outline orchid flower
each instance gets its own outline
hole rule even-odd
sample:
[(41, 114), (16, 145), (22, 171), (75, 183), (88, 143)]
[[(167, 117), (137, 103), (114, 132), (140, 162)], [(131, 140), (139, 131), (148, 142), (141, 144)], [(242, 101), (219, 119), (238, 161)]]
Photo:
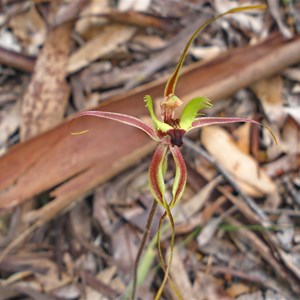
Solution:
[[(171, 76), (166, 85), (164, 93), (164, 100), (160, 103), (161, 109), (161, 119), (157, 118), (154, 112), (153, 102), (150, 95), (144, 97), (145, 104), (149, 112), (153, 124), (150, 126), (138, 118), (129, 115), (112, 112), (96, 111), (87, 111), (77, 114), (74, 119), (84, 116), (93, 116), (112, 120), (135, 127), (143, 131), (153, 140), (158, 144), (151, 161), (148, 173), (150, 189), (156, 203), (164, 208), (165, 212), (161, 219), (158, 231), (158, 244), (159, 254), (162, 266), (165, 271), (165, 276), (162, 284), (154, 299), (159, 299), (169, 275), (170, 264), (171, 265), (175, 231), (171, 210), (180, 200), (185, 189), (187, 177), (187, 172), (185, 162), (180, 150), (183, 143), (183, 138), (185, 134), (194, 129), (210, 125), (246, 122), (266, 127), (272, 135), (276, 143), (276, 139), (272, 131), (265, 126), (253, 120), (240, 117), (205, 117), (199, 114), (199, 110), (212, 108), (212, 104), (208, 98), (204, 97), (198, 97), (191, 100), (185, 105), (179, 118), (174, 117), (176, 110), (182, 105), (182, 101), (175, 94), (175, 87), (187, 52), (189, 47), (199, 32), (216, 19), (228, 14), (251, 9), (261, 9), (266, 7), (262, 5), (257, 5), (232, 9), (209, 20), (195, 31), (187, 43), (174, 72)], [(171, 245), (171, 254), (167, 265), (163, 260), (160, 247), (160, 235), (162, 223), (166, 216), (169, 218), (172, 230)], [(164, 175), (167, 165), (167, 158), (170, 153), (175, 163), (175, 177), (172, 192), (172, 198), (170, 202), (166, 202), (165, 193)], [(178, 295), (180, 299), (179, 291)]]

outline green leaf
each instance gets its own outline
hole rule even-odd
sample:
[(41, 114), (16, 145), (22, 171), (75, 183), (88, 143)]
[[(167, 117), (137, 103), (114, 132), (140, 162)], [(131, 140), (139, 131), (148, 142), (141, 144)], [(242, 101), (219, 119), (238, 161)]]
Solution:
[(254, 5), (250, 6), (247, 6), (234, 8), (229, 10), (210, 19), (200, 26), (193, 34), (190, 38), (185, 47), (182, 53), (175, 70), (167, 82), (166, 86), (165, 87), (164, 96), (166, 97), (170, 95), (171, 94), (175, 94), (175, 90), (177, 81), (186, 55), (190, 46), (198, 34), (203, 30), (210, 24), (216, 20), (228, 14), (236, 13), (238, 12), (256, 9), (264, 9), (268, 6), (264, 5)]
[(205, 97), (197, 97), (188, 102), (182, 112), (179, 125), (182, 130), (183, 128), (186, 132), (187, 131), (191, 128), (192, 124), (195, 120), (198, 115), (198, 111), (205, 108), (209, 108), (213, 107), (209, 99)]
[(153, 122), (154, 126), (156, 130), (161, 130), (159, 131), (165, 132), (172, 128), (171, 126), (165, 123), (158, 120), (154, 112), (153, 103), (151, 96), (147, 95), (144, 98), (145, 104), (146, 102), (146, 107), (147, 107), (151, 118)]

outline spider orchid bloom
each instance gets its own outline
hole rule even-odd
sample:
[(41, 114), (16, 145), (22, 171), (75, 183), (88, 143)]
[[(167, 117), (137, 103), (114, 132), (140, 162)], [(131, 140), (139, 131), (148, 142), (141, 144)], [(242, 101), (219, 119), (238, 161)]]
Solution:
[[(193, 129), (211, 125), (224, 124), (242, 122), (247, 122), (265, 127), (270, 132), (276, 143), (278, 142), (272, 131), (267, 127), (253, 120), (245, 118), (215, 117), (206, 117), (199, 115), (199, 111), (203, 109), (211, 108), (213, 104), (205, 97), (197, 97), (188, 102), (183, 109), (180, 118), (175, 118), (175, 110), (182, 105), (182, 101), (175, 95), (175, 88), (185, 57), (190, 46), (197, 35), (206, 27), (214, 21), (225, 15), (233, 13), (255, 9), (265, 9), (265, 5), (256, 5), (237, 8), (232, 9), (226, 12), (211, 18), (196, 30), (187, 43), (180, 57), (177, 65), (166, 85), (164, 93), (164, 99), (161, 103), (161, 120), (158, 119), (154, 113), (153, 102), (148, 94), (144, 99), (154, 126), (150, 126), (138, 118), (128, 115), (113, 112), (93, 111), (88, 111), (77, 114), (73, 120), (83, 116), (94, 116), (109, 119), (135, 127), (143, 131), (159, 144), (158, 145), (153, 155), (148, 171), (150, 190), (157, 204), (161, 205), (164, 209), (164, 213), (160, 220), (157, 236), (158, 251), (161, 264), (165, 272), (163, 281), (154, 299), (159, 300), (165, 285), (168, 278), (173, 254), (175, 234), (175, 228), (174, 221), (171, 210), (179, 201), (185, 189), (187, 174), (186, 166), (182, 155), (180, 149), (183, 143), (183, 138), (186, 133)], [(171, 251), (168, 263), (165, 262), (161, 250), (160, 239), (162, 224), (166, 216), (169, 219), (172, 231), (170, 247)], [(170, 153), (175, 163), (175, 176), (172, 191), (172, 198), (168, 204), (165, 198), (165, 191), (164, 176), (167, 166), (167, 158)], [(133, 283), (132, 299), (134, 299), (137, 280), (137, 268), (135, 272)], [(150, 214), (147, 222), (152, 222), (153, 215)], [(140, 251), (137, 257), (137, 266), (141, 253)], [(146, 237), (141, 246), (145, 246)], [(71, 134), (79, 134), (87, 131), (80, 132)], [(144, 237), (148, 234), (146, 229)], [(178, 290), (174, 287), (174, 291)]]
[[(145, 102), (153, 123), (152, 127), (135, 117), (129, 115), (111, 112), (95, 111), (88, 111), (82, 112), (76, 115), (75, 119), (84, 116), (94, 116), (109, 119), (135, 127), (143, 131), (159, 144), (158, 145), (152, 159), (149, 169), (149, 180), (151, 192), (158, 204), (164, 207), (171, 208), (178, 203), (184, 191), (187, 178), (186, 166), (182, 155), (180, 149), (183, 143), (183, 136), (188, 132), (193, 129), (210, 125), (244, 122), (248, 122), (259, 125), (261, 124), (253, 120), (245, 118), (213, 117), (198, 117), (198, 110), (212, 107), (211, 102), (205, 97), (197, 97), (188, 102), (184, 108), (179, 119), (174, 118), (176, 108), (182, 105), (182, 101), (174, 94), (170, 94), (165, 100), (161, 102), (162, 120), (158, 120), (154, 112), (153, 101), (149, 95), (145, 96)], [(166, 169), (167, 157), (170, 152), (175, 162), (176, 169), (175, 172), (175, 178), (172, 191), (172, 200), (167, 204), (164, 196), (165, 192), (164, 175)]]
[[(154, 126), (151, 127), (138, 118), (128, 115), (113, 112), (91, 111), (82, 112), (76, 115), (73, 120), (83, 116), (94, 116), (108, 119), (120, 122), (137, 128), (143, 131), (151, 137), (154, 141), (158, 142), (158, 146), (153, 156), (149, 169), (149, 181), (152, 194), (156, 201), (167, 211), (178, 203), (184, 191), (187, 177), (186, 166), (179, 148), (182, 146), (184, 134), (195, 128), (211, 125), (223, 124), (241, 122), (248, 122), (259, 125), (263, 125), (255, 121), (244, 118), (202, 117), (198, 117), (198, 110), (212, 107), (211, 102), (205, 97), (198, 97), (193, 99), (186, 104), (179, 119), (174, 118), (176, 109), (182, 105), (182, 101), (175, 95), (175, 88), (185, 57), (190, 46), (197, 35), (212, 22), (228, 14), (255, 9), (265, 9), (266, 5), (255, 5), (249, 6), (234, 8), (216, 16), (210, 19), (198, 28), (189, 39), (180, 57), (175, 70), (167, 82), (164, 93), (164, 99), (161, 103), (162, 121), (158, 120), (154, 112), (152, 99), (149, 95), (145, 96), (145, 102)], [(172, 155), (176, 166), (174, 183), (172, 191), (173, 198), (170, 203), (166, 203), (164, 195), (165, 191), (164, 179), (163, 179), (167, 164), (167, 158), (169, 151)], [(276, 138), (272, 132), (268, 127), (264, 126), (268, 129), (276, 142)], [(87, 132), (83, 130), (81, 133)]]

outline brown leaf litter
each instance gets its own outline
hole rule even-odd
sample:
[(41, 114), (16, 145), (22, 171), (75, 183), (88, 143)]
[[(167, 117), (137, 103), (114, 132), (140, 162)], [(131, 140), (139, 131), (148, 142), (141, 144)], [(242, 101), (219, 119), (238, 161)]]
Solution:
[[(110, 1), (87, 0), (55, 1), (6, 0), (0, 6), (0, 132), (0, 244), (0, 299), (31, 299), (44, 300), (67, 299), (117, 299), (126, 293), (132, 277), (133, 265), (152, 200), (147, 183), (148, 156), (153, 149), (153, 144), (147, 142), (143, 134), (114, 122), (84, 118), (72, 125), (74, 130), (91, 129), (88, 134), (73, 137), (69, 135), (72, 115), (78, 109), (92, 108), (125, 113), (144, 118), (146, 112), (142, 98), (149, 93), (156, 102), (160, 101), (164, 85), (188, 34), (208, 17), (245, 3), (241, 1), (198, 0), (188, 1), (166, 0), (137, 1), (121, 0), (115, 5)], [(179, 80), (177, 93), (186, 101), (203, 94), (214, 100), (214, 107), (207, 115), (241, 115), (261, 121), (273, 129), (280, 143), (276, 147), (264, 129), (247, 125), (203, 128), (200, 138), (197, 132), (186, 138), (183, 151), (188, 167), (188, 184), (181, 203), (174, 211), (177, 238), (171, 275), (173, 281), (186, 299), (296, 300), (300, 292), (299, 256), (300, 234), (298, 223), (300, 202), (299, 73), (300, 54), (299, 19), (299, 2), (268, 1), (269, 12), (253, 12), (230, 15), (213, 24), (198, 37), (187, 58), (188, 65)], [(144, 273), (136, 294), (143, 300), (151, 299), (162, 279), (155, 244), (151, 242), (143, 261)], [(174, 170), (172, 164), (166, 175), (166, 197), (170, 196)], [(170, 232), (167, 227), (162, 234), (163, 255), (168, 255)], [(164, 291), (163, 299), (178, 299), (170, 283)], [(157, 210), (150, 238), (155, 234), (161, 212)], [(32, 205), (23, 210), (21, 205), (33, 200)]]

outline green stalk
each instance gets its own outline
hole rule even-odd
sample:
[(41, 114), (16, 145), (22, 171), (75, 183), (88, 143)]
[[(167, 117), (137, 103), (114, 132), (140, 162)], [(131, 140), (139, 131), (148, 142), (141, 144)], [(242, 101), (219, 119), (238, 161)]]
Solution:
[[(175, 226), (173, 217), (168, 204), (164, 201), (165, 214), (164, 214), (161, 219), (160, 225), (162, 222), (162, 220), (166, 214), (168, 216), (170, 223), (172, 232), (171, 234), (170, 251), (170, 255), (168, 265), (167, 263), (166, 267), (164, 262), (163, 264), (165, 271), (165, 272), (162, 284), (157, 292), (155, 297), (154, 300), (159, 300), (161, 296), (165, 286), (168, 278), (169, 278), (169, 274), (172, 262), (174, 250), (175, 240)], [(161, 248), (162, 247), (158, 246), (159, 251), (159, 255), (162, 262), (164, 261), (162, 257)], [(160, 240), (158, 239), (156, 244), (160, 245)], [(156, 236), (160, 237), (160, 230), (158, 230), (158, 235)]]
[[(158, 252), (159, 256), (160, 264), (165, 273), (166, 273), (166, 265), (162, 254), (161, 245), (161, 235), (162, 231), (163, 221), (167, 215), (166, 211), (162, 217), (161, 217), (158, 228), (157, 235), (157, 244)], [(169, 277), (170, 283), (172, 287), (173, 290), (177, 296), (179, 300), (183, 300), (183, 298), (178, 288), (175, 283), (169, 275)]]

